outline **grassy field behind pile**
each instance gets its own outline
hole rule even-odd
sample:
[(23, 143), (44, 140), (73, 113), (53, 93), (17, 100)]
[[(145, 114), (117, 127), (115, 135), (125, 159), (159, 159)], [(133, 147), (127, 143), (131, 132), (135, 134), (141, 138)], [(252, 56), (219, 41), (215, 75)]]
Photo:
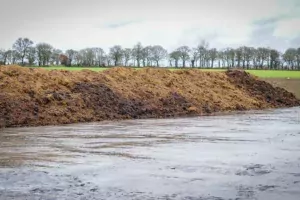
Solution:
[[(300, 71), (295, 71), (277, 70), (245, 70), (248, 72), (259, 77), (264, 78), (295, 78), (300, 79)], [(103, 71), (109, 69), (109, 68), (89, 67), (72, 67), (56, 66), (53, 66), (49, 67), (42, 67), (49, 70), (67, 70), (76, 71), (86, 69), (94, 71)], [(227, 69), (201, 69), (199, 70), (210, 71), (224, 71)], [(171, 69), (169, 70), (181, 70), (179, 69), (169, 68)]]

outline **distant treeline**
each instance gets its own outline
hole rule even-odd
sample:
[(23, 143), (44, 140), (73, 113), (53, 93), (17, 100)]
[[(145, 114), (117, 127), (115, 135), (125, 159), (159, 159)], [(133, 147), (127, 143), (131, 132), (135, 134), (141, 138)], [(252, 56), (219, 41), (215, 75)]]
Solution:
[(152, 66), (159, 67), (163, 62), (170, 67), (188, 67), (211, 68), (231, 68), (235, 67), (247, 69), (271, 69), (300, 70), (300, 48), (290, 48), (283, 52), (273, 49), (264, 47), (254, 48), (255, 47), (242, 46), (238, 48), (227, 48), (223, 49), (209, 48), (209, 44), (205, 41), (201, 41), (199, 44), (192, 48), (187, 46), (183, 46), (179, 47), (170, 53), (160, 45), (148, 46), (144, 46), (139, 42), (132, 48), (123, 48), (119, 45), (112, 46), (107, 53), (101, 47), (87, 48), (78, 51), (71, 49), (64, 51), (55, 48), (49, 44), (45, 43), (34, 44), (34, 42), (27, 38), (20, 38), (13, 44), (12, 49), (6, 50), (0, 50), (0, 64), (5, 65), (10, 64), (14, 64), (34, 66), (36, 65), (41, 66), (57, 65), (74, 66), (96, 66), (100, 67), (117, 66), (126, 66), (139, 67)]

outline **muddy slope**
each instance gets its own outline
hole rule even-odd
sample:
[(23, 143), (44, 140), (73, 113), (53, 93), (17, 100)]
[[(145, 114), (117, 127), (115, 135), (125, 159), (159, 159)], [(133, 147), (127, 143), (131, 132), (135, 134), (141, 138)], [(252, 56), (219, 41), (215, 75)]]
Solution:
[(270, 83), (274, 86), (277, 87), (281, 87), (295, 94), (296, 97), (300, 99), (300, 79), (296, 79), (278, 78), (264, 78), (263, 80)]
[(190, 115), (204, 115), (216, 112), (296, 106), (300, 106), (300, 101), (292, 94), (281, 88), (275, 88), (269, 83), (261, 81), (245, 72), (241, 71), (215, 72), (203, 72), (199, 70), (188, 70), (172, 71), (161, 69), (145, 69), (139, 70), (120, 68), (114, 68), (104, 72), (94, 72), (86, 70), (78, 72), (64, 71), (49, 71), (41, 69), (33, 69), (14, 66), (0, 67), (0, 127), (49, 125), (119, 119), (156, 118)]

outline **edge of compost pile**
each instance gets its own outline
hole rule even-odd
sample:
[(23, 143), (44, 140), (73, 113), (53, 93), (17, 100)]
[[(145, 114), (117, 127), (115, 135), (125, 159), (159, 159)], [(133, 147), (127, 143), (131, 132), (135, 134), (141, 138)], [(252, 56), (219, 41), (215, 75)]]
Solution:
[(171, 71), (167, 69), (147, 68), (138, 70), (119, 67), (99, 72), (95, 72), (87, 70), (77, 71), (35, 69), (16, 66), (0, 66), (0, 127), (57, 125), (63, 124), (109, 120), (130, 119), (161, 118), (184, 116), (210, 115), (216, 113), (227, 113), (231, 111), (240, 111), (300, 106), (300, 101), (291, 93), (282, 88), (276, 87), (251, 75), (245, 71), (231, 70), (224, 72), (207, 72), (195, 69)]

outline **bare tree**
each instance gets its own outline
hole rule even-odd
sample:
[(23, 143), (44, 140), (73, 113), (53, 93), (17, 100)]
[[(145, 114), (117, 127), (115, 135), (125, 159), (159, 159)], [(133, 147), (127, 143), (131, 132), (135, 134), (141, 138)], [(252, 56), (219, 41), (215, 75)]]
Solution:
[(181, 53), (178, 51), (174, 51), (170, 53), (169, 57), (174, 60), (175, 64), (176, 69), (178, 66), (178, 61), (179, 63)]
[[(240, 50), (240, 57), (242, 64), (243, 69), (245, 69), (247, 64), (247, 68), (249, 68), (251, 57), (250, 48), (245, 46), (241, 46), (243, 47), (239, 47), (238, 50), (239, 52)], [(237, 57), (239, 57), (238, 54)], [(237, 59), (238, 61), (238, 58)]]
[(16, 42), (13, 45), (13, 49), (17, 52), (20, 57), (21, 61), (21, 64), (24, 65), (24, 60), (29, 48), (30, 47), (34, 44), (33, 43), (30, 39), (26, 38), (18, 38)]
[(293, 48), (288, 48), (290, 49), (287, 49), (283, 55), (283, 59), (287, 64), (290, 69), (294, 69), (295, 65), (296, 65), (297, 57), (297, 50)]
[(235, 61), (235, 50), (232, 48), (227, 48), (224, 52), (226, 59), (228, 69), (229, 68), (230, 68), (234, 67)]
[(241, 62), (243, 57), (243, 51), (242, 47), (240, 47), (236, 49), (235, 52), (235, 56), (237, 63), (237, 67), (240, 67), (241, 66)]
[(114, 61), (114, 66), (117, 66), (120, 62), (122, 59), (123, 55), (123, 51), (121, 46), (120, 45), (116, 45), (111, 48), (110, 49), (110, 54), (112, 58)]
[(28, 64), (31, 66), (33, 66), (35, 61), (36, 61), (37, 52), (35, 47), (29, 47), (28, 51), (27, 52), (26, 57), (28, 61)]
[(60, 59), (59, 58), (62, 53), (63, 53), (62, 50), (58, 49), (53, 49), (51, 56), (51, 63), (57, 65), (59, 65), (60, 61)]
[(257, 69), (259, 65), (259, 61), (258, 50), (255, 48), (251, 48), (252, 61), (253, 65), (254, 68)]
[(87, 53), (87, 49), (83, 49), (79, 50), (77, 54), (75, 53), (74, 59), (78, 66), (86, 66), (88, 62)]
[[(95, 52), (93, 48), (87, 48), (80, 50), (80, 52), (82, 60), (82, 64), (85, 66), (94, 66), (95, 64)], [(78, 64), (79, 64), (78, 60), (77, 63)]]
[(241, 67), (244, 69), (258, 68), (273, 69), (283, 69), (283, 68), (295, 70), (296, 69), (300, 70), (300, 48), (289, 48), (283, 53), (277, 50), (264, 47), (255, 48), (246, 46), (242, 46), (236, 49), (230, 48), (219, 50), (213, 48), (209, 49), (209, 43), (204, 40), (201, 41), (196, 48), (191, 49), (187, 46), (181, 46), (167, 56), (167, 51), (160, 45), (143, 47), (139, 41), (132, 49), (128, 48), (124, 49), (118, 45), (111, 48), (107, 56), (102, 48), (87, 48), (83, 49), (78, 52), (69, 48), (64, 55), (61, 50), (53, 49), (51, 45), (46, 43), (37, 44), (34, 48), (32, 41), (27, 38), (18, 38), (13, 45), (13, 49), (8, 51), (0, 50), (0, 64), (15, 64), (26, 65), (24, 64), (34, 65), (37, 63), (41, 66), (51, 64), (59, 65), (60, 63), (69, 66), (75, 65), (82, 66), (101, 66), (123, 65), (127, 66), (130, 64), (136, 66), (153, 66), (153, 62), (158, 67), (161, 60), (168, 57), (169, 65), (179, 67), (179, 61), (182, 61), (182, 66), (186, 67), (188, 60), (191, 67), (214, 67), (216, 66), (226, 68)]
[(123, 50), (124, 60), (124, 65), (127, 66), (129, 61), (130, 61), (130, 60), (132, 56), (132, 49), (128, 48), (126, 48)]
[(243, 58), (243, 67), (245, 67), (245, 64), (248, 70), (250, 68), (250, 64), (251, 60), (254, 55), (252, 51), (253, 51), (254, 48), (250, 47), (244, 47)]
[(37, 56), (38, 60), (39, 66), (43, 66), (48, 65), (50, 60), (53, 48), (50, 44), (44, 43), (40, 43), (36, 45)]
[(163, 47), (159, 45), (156, 45), (151, 48), (153, 50), (151, 50), (153, 58), (153, 59), (156, 63), (156, 66), (159, 67), (159, 63), (162, 59), (166, 58), (168, 53), (167, 54), (167, 50), (163, 48)]
[(140, 62), (142, 59), (142, 52), (143, 48), (141, 43), (139, 41), (134, 47), (132, 52), (132, 56), (133, 56), (137, 63), (137, 67), (140, 67)]
[(221, 68), (222, 67), (226, 67), (226, 60), (225, 49), (221, 49), (223, 50), (218, 51), (219, 67)]
[(9, 57), (11, 54), (11, 50), (7, 50), (7, 51), (2, 49), (1, 51), (0, 49), (0, 66), (1, 64), (6, 65), (9, 59)]
[(191, 52), (191, 65), (192, 67), (196, 67), (197, 65), (197, 60), (199, 59), (199, 55), (198, 50), (197, 48), (193, 48)]
[(190, 56), (189, 55), (191, 51), (189, 47), (187, 46), (182, 46), (178, 48), (177, 51), (180, 52), (180, 57), (182, 61), (183, 65), (183, 67), (186, 67), (186, 61), (189, 60)]
[(66, 50), (66, 53), (65, 53), (68, 58), (68, 63), (67, 64), (68, 66), (72, 66), (72, 63), (75, 58), (76, 54), (76, 51), (72, 49), (70, 49)]
[[(0, 65), (3, 65), (4, 61), (4, 54), (5, 50), (1, 49), (0, 50)], [(5, 65), (5, 64), (4, 63), (4, 65)]]
[(269, 49), (267, 48), (261, 47), (257, 49), (257, 57), (260, 64), (260, 68), (262, 69), (267, 61), (268, 61), (269, 57)]
[(104, 51), (102, 48), (92, 48), (94, 56), (95, 61), (95, 65), (98, 65), (99, 67), (103, 64), (103, 60), (105, 52)]
[(169, 67), (173, 67), (173, 61), (174, 59), (170, 57), (170, 54), (168, 55)]
[(209, 47), (209, 43), (204, 40), (203, 39), (197, 47), (197, 49), (199, 56), (199, 63), (200, 61), (199, 66), (201, 67), (205, 67), (207, 58), (208, 57), (207, 54), (207, 50)]
[(297, 50), (296, 60), (297, 62), (297, 69), (300, 70), (300, 46)]
[(78, 66), (84, 66), (85, 60), (85, 50), (81, 49), (83, 50), (80, 50), (74, 54), (74, 59), (76, 62)]
[(152, 63), (151, 63), (153, 59), (153, 53), (152, 48), (154, 48), (150, 46), (146, 46), (146, 47), (142, 49), (142, 53), (141, 53), (143, 65), (145, 68), (146, 64), (148, 66), (152, 66)]
[(104, 60), (106, 61), (107, 65), (107, 66), (111, 66), (111, 65), (113, 61), (113, 59), (111, 55), (109, 54), (107, 55), (105, 55)]
[(210, 58), (211, 64), (211, 68), (213, 68), (215, 60), (217, 59), (218, 53), (216, 48), (213, 48), (209, 50), (208, 53)]
[(19, 59), (20, 61), (20, 56), (18, 52), (15, 50), (9, 50), (8, 52), (8, 56), (7, 61), (11, 64), (16, 64)]
[(270, 64), (269, 68), (272, 69), (277, 69), (279, 67), (280, 63), (280, 55), (279, 51), (275, 50), (276, 49), (271, 49), (270, 52)]

